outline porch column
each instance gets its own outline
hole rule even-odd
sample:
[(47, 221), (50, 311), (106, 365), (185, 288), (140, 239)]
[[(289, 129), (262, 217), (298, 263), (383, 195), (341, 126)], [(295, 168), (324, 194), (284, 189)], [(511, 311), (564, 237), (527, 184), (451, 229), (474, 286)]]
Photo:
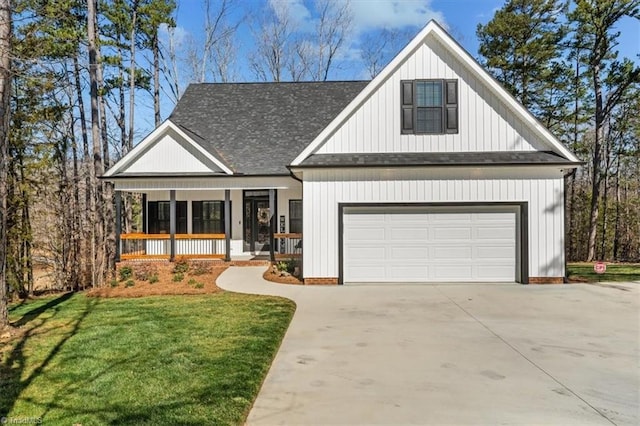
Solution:
[(171, 262), (175, 261), (175, 244), (176, 222), (176, 190), (170, 190), (170, 254), (169, 252)]
[(141, 232), (147, 234), (148, 232), (148, 228), (147, 207), (147, 194), (145, 193), (143, 194), (142, 195), (142, 215)]
[(230, 261), (231, 259), (230, 253), (231, 249), (231, 242), (230, 238), (231, 234), (231, 219), (230, 196), (230, 190), (226, 188), (225, 193), (225, 202), (224, 206), (225, 224), (225, 261)]
[(275, 214), (276, 210), (275, 201), (275, 189), (269, 189), (269, 202), (270, 224), (269, 228), (270, 254), (270, 259), (272, 262), (275, 261), (275, 256), (274, 247), (275, 243), (274, 236), (274, 228), (276, 224), (276, 218)]
[(121, 191), (117, 190), (115, 192), (115, 262), (120, 262), (121, 258), (121, 246), (122, 219), (122, 202)]

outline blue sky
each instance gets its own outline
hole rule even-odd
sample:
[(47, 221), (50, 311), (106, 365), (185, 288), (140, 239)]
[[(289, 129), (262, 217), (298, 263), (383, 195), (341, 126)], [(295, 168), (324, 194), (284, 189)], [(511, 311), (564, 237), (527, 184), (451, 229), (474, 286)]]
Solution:
[[(381, 28), (404, 30), (414, 35), (431, 19), (436, 19), (474, 57), (478, 57), (477, 25), (487, 23), (498, 9), (503, 6), (505, 0), (350, 0), (354, 29), (347, 43), (341, 68), (334, 71), (329, 78), (333, 80), (348, 80), (369, 78), (358, 62), (358, 42), (363, 35)], [(272, 1), (287, 1), (300, 24), (312, 28), (314, 18), (310, 4), (312, 0), (233, 0), (234, 4), (232, 19), (242, 23), (238, 27), (236, 81), (255, 81), (256, 77), (249, 69), (246, 60), (253, 47), (250, 27), (246, 18), (249, 11), (259, 11)], [(185, 57), (184, 50), (190, 42), (198, 44), (203, 34), (204, 8), (202, 0), (178, 0), (178, 9), (176, 18), (177, 26), (175, 31), (179, 56)], [(617, 28), (621, 33), (619, 49), (621, 55), (639, 61), (638, 56), (640, 49), (640, 26), (636, 20), (624, 19)], [(152, 115), (142, 111), (147, 105), (139, 105), (141, 114), (137, 115), (138, 129), (136, 140), (141, 138), (153, 128)], [(162, 115), (165, 119), (173, 108), (173, 103), (165, 96), (162, 108)], [(182, 90), (186, 87), (187, 71), (181, 68)], [(214, 9), (220, 0), (211, 0)]]

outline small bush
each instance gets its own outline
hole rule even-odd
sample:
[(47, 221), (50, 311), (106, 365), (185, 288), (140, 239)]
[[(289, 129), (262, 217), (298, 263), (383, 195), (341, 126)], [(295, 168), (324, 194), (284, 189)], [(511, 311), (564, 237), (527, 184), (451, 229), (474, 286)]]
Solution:
[(124, 281), (129, 279), (132, 277), (133, 273), (132, 268), (129, 266), (122, 266), (119, 270), (118, 272), (120, 281)]
[(155, 264), (148, 263), (144, 263), (136, 266), (134, 270), (134, 278), (141, 281), (148, 281), (153, 275), (157, 275), (158, 269)]
[(298, 265), (298, 261), (295, 259), (290, 259), (286, 260), (280, 261), (276, 263), (276, 269), (279, 271), (283, 272), (287, 272), (291, 274), (293, 273)]
[(149, 283), (152, 284), (157, 283), (159, 280), (158, 274), (156, 273), (149, 277)]
[(192, 278), (192, 280), (191, 278), (188, 282), (188, 285), (193, 285), (197, 284), (197, 281), (196, 280)]
[(183, 281), (184, 277), (184, 274), (182, 273), (175, 273), (173, 276), (172, 281), (175, 282), (179, 282)]
[(133, 279), (130, 279), (126, 281), (125, 286), (126, 287), (132, 287), (136, 284), (135, 283)]
[(189, 271), (189, 263), (187, 259), (185, 258), (180, 258), (175, 261), (173, 272), (175, 274), (179, 273), (183, 274)]
[(118, 287), (118, 281), (116, 279), (112, 279), (110, 282), (110, 286), (113, 288)]
[(197, 282), (194, 287), (198, 289), (200, 289), (204, 287), (204, 284), (200, 282)]
[(202, 275), (212, 273), (213, 267), (213, 262), (209, 261), (197, 260), (199, 261), (192, 261), (190, 265), (190, 274), (198, 276), (198, 275)]

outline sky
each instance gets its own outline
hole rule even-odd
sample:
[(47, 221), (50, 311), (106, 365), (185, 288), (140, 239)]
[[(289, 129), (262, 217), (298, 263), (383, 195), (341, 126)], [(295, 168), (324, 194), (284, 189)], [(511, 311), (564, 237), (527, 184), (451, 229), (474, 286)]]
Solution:
[[(504, 0), (349, 0), (353, 16), (353, 30), (342, 53), (344, 62), (343, 66), (332, 73), (329, 79), (338, 80), (369, 79), (366, 70), (359, 68), (359, 40), (371, 32), (384, 27), (397, 30), (403, 30), (410, 34), (416, 34), (430, 19), (435, 19), (474, 57), (478, 58), (478, 43), (475, 30), (479, 24), (486, 24), (504, 4)], [(260, 11), (270, 2), (286, 1), (299, 25), (313, 29), (315, 16), (309, 0), (231, 0), (235, 2), (231, 19), (240, 23), (238, 29), (237, 50), (236, 81), (256, 81), (255, 74), (251, 71), (245, 58), (253, 48), (250, 26), (246, 17), (249, 11)], [(202, 0), (177, 0), (176, 28), (174, 34), (180, 50), (190, 43), (200, 44), (203, 36), (204, 7)], [(621, 32), (619, 50), (622, 55), (640, 62), (640, 26), (636, 20), (624, 19), (617, 28)], [(143, 114), (139, 121), (143, 137), (148, 129), (153, 129), (152, 115)], [(165, 119), (173, 108), (173, 102), (166, 102), (162, 108), (162, 114)], [(211, 0), (214, 9), (220, 0)], [(184, 80), (186, 71), (181, 71)], [(184, 82), (182, 90), (187, 86)], [(402, 44), (396, 50), (402, 49)], [(347, 0), (334, 0), (338, 2)]]

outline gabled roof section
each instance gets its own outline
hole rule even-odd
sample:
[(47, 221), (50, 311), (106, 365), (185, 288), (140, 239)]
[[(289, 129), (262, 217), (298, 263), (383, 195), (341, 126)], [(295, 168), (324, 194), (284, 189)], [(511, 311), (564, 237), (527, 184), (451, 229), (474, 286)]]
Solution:
[(347, 106), (327, 127), (322, 130), (317, 136), (291, 163), (292, 167), (299, 166), (305, 164), (305, 160), (318, 151), (331, 137), (334, 133), (340, 129), (355, 112), (365, 104), (370, 97), (384, 85), (417, 50), (427, 43), (429, 38), (433, 38), (443, 46), (454, 58), (458, 60), (467, 71), (476, 78), (517, 117), (529, 128), (532, 134), (540, 138), (546, 150), (552, 151), (562, 156), (571, 163), (580, 163), (579, 159), (572, 153), (554, 136), (525, 108), (510, 94), (462, 47), (439, 25), (432, 19), (421, 31)]
[(192, 84), (187, 89), (170, 117), (170, 121), (191, 135), (203, 149), (221, 159), (237, 174), (254, 175), (289, 175), (288, 165), (354, 98), (368, 84), (365, 80), (342, 82), (239, 83), (212, 83)]
[(160, 176), (165, 175), (170, 176), (181, 175), (189, 173), (201, 175), (229, 175), (234, 174), (230, 167), (210, 150), (204, 149), (198, 135), (167, 120), (158, 127), (107, 171), (102, 177), (107, 178), (112, 178), (138, 176)]

